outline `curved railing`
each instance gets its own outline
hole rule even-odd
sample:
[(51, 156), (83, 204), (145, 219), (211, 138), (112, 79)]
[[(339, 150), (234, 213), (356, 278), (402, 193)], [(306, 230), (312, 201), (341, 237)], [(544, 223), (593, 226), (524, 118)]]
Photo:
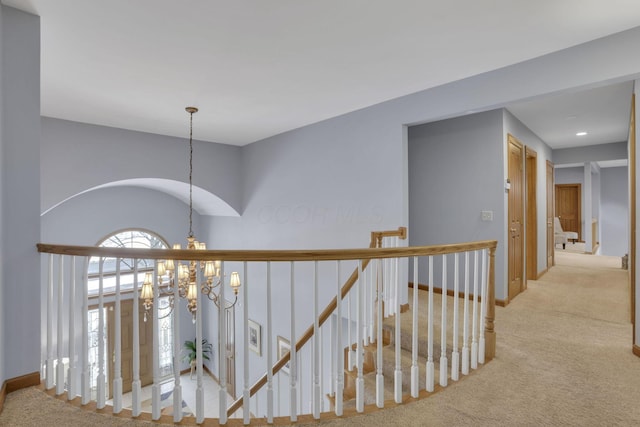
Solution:
[[(43, 373), (46, 388), (72, 399), (79, 395), (84, 405), (95, 399), (98, 410), (105, 407), (111, 395), (114, 414), (129, 410), (134, 418), (142, 413), (140, 367), (139, 309), (133, 311), (132, 409), (122, 408), (122, 348), (116, 347), (110, 371), (104, 349), (99, 351), (97, 384), (92, 392), (89, 368), (87, 310), (91, 304), (104, 309), (106, 302), (113, 303), (117, 314), (124, 299), (132, 298), (134, 306), (140, 306), (139, 285), (135, 280), (130, 295), (117, 290), (115, 295), (106, 295), (101, 291), (91, 299), (85, 287), (75, 285), (86, 280), (87, 257), (188, 261), (220, 260), (222, 272), (238, 268), (242, 284), (236, 311), (242, 311), (236, 323), (235, 354), (216, 351), (216, 362), (205, 366), (220, 381), (220, 392), (214, 398), (220, 408), (219, 423), (225, 424), (229, 416), (243, 417), (246, 424), (261, 417), (272, 423), (274, 416), (287, 416), (294, 422), (300, 414), (310, 414), (316, 419), (330, 409), (341, 417), (344, 406), (353, 403), (358, 413), (370, 402), (381, 408), (388, 397), (401, 404), (405, 395), (417, 397), (422, 389), (432, 393), (436, 382), (445, 387), (495, 355), (494, 306), (495, 257), (496, 241), (412, 247), (381, 247), (385, 238), (397, 241), (406, 235), (406, 229), (372, 233), (370, 249), (248, 251), (131, 249), (39, 244), (38, 251), (49, 254), (49, 276), (47, 280), (47, 340)], [(177, 303), (173, 323), (174, 350), (173, 422), (182, 421), (182, 397), (180, 333), (189, 315), (183, 303)], [(195, 335), (198, 344), (206, 332), (227, 343), (227, 312), (212, 305), (195, 311)], [(198, 424), (205, 420), (205, 398), (202, 382), (205, 374), (201, 345), (197, 348), (195, 419)], [(152, 419), (162, 420), (161, 383), (158, 367), (157, 345), (153, 345)], [(241, 361), (242, 392), (237, 400), (229, 399), (227, 363), (235, 363), (236, 354)], [(249, 320), (257, 320), (265, 326), (257, 331), (261, 349), (249, 343)], [(106, 341), (104, 310), (99, 310), (97, 341)], [(158, 313), (152, 309), (153, 341), (158, 343)], [(412, 281), (414, 290), (407, 296), (405, 283)], [(293, 343), (288, 352), (274, 345)], [(116, 343), (124, 340), (118, 329), (114, 331)], [(198, 296), (198, 307), (205, 307), (202, 296)], [(312, 325), (299, 332), (299, 326)], [(434, 298), (440, 298), (440, 305), (434, 303)], [(157, 285), (153, 295), (159, 297)], [(384, 371), (391, 364), (391, 373)]]

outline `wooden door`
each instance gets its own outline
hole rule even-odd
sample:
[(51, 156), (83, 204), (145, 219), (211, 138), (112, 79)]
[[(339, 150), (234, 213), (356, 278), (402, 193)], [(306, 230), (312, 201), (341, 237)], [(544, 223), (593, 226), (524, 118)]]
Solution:
[(526, 255), (526, 280), (536, 280), (538, 268), (537, 265), (537, 153), (529, 147), (525, 147), (526, 163)]
[(547, 160), (546, 165), (546, 220), (547, 226), (546, 230), (547, 242), (547, 269), (556, 264), (554, 257), (555, 253), (554, 218), (554, 168), (552, 163)]
[(511, 135), (508, 135), (508, 178), (510, 183), (510, 187), (508, 195), (508, 252), (509, 256), (508, 263), (508, 297), (510, 301), (521, 292), (523, 284), (523, 268), (524, 264), (523, 251), (523, 238), (522, 233), (523, 229), (524, 209), (524, 154), (523, 145), (515, 138)]
[[(133, 372), (133, 300), (121, 300), (121, 357), (123, 393), (132, 391)], [(140, 358), (140, 377), (142, 386), (150, 385), (153, 381), (153, 352), (152, 341), (153, 325), (152, 316), (148, 316), (147, 322), (143, 321), (144, 310), (139, 305), (139, 328)], [(113, 391), (113, 380), (115, 357), (115, 303), (111, 303), (107, 305), (108, 309), (108, 337), (109, 365), (109, 396), (112, 397)]]
[(579, 240), (582, 241), (581, 228), (581, 184), (577, 183), (573, 184), (555, 184), (555, 194), (556, 208), (555, 212), (560, 221), (563, 231), (572, 231), (578, 233)]
[(235, 376), (236, 372), (235, 365), (235, 315), (234, 308), (225, 310), (227, 317), (226, 321), (227, 329), (226, 336), (227, 340), (226, 345), (226, 361), (227, 371), (226, 375), (227, 381), (227, 391), (234, 399), (236, 398), (235, 387)]

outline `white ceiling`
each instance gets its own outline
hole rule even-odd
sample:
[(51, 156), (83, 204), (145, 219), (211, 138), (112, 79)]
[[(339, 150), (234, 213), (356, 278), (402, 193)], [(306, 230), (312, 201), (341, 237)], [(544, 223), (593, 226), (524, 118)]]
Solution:
[[(201, 108), (194, 120), (194, 139), (240, 145), (410, 93), (501, 67), (637, 26), (640, 21), (640, 2), (636, 0), (450, 0), (444, 1), (404, 0), (305, 0), (214, 0), (1, 0), (6, 4), (41, 16), (42, 52), (42, 115), (64, 119), (182, 137), (186, 136), (188, 119), (183, 107), (193, 104)], [(527, 115), (525, 106), (515, 107), (515, 114)], [(566, 140), (550, 132), (557, 144), (567, 144)]]

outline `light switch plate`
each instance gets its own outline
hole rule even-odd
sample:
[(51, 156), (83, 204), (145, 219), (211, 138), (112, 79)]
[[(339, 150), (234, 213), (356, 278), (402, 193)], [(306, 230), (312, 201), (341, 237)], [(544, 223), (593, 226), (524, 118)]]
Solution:
[(493, 211), (482, 211), (481, 213), (481, 217), (482, 221), (493, 221)]

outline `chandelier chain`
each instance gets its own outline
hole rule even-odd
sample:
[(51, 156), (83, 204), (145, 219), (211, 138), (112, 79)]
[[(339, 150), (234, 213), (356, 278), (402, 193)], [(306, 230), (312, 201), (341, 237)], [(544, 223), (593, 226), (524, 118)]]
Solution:
[(190, 115), (190, 125), (189, 142), (190, 146), (189, 167), (189, 232), (188, 236), (193, 238), (192, 221), (193, 204), (192, 187), (192, 182), (193, 160), (193, 150), (192, 133), (193, 125), (192, 127), (193, 119), (193, 115), (194, 111), (189, 111)]

